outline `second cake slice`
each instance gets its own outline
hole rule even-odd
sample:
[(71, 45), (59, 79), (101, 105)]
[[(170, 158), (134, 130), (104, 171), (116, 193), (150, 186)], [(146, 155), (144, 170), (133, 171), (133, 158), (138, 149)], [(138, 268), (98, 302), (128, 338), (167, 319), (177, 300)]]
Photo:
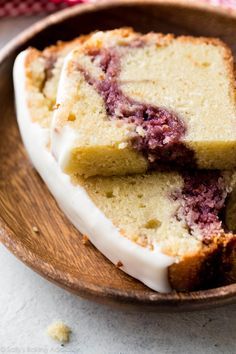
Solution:
[(129, 29), (123, 29), (105, 32), (98, 32), (90, 36), (83, 45), (71, 52), (65, 61), (59, 85), (57, 104), (52, 126), (52, 151), (64, 171), (86, 176), (101, 175), (121, 175), (133, 173), (142, 173), (163, 164), (213, 169), (230, 169), (236, 167), (236, 117), (235, 94), (233, 71), (233, 58), (230, 50), (225, 44), (215, 39), (184, 37), (175, 38), (171, 35), (153, 34), (143, 35), (136, 33)]

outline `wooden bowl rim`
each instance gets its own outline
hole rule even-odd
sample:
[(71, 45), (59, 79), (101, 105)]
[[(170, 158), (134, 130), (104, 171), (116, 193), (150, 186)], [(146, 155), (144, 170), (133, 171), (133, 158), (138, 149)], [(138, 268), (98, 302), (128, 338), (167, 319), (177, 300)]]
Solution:
[[(38, 259), (37, 255), (28, 250), (2, 218), (0, 214), (0, 240), (14, 255), (32, 269), (44, 277), (62, 287), (77, 294), (88, 297), (96, 295), (98, 301), (102, 301), (103, 298), (109, 298), (116, 303), (143, 304), (153, 307), (158, 306), (178, 307), (188, 309), (199, 309), (213, 307), (230, 303), (236, 301), (236, 284), (229, 285), (208, 290), (197, 291), (189, 293), (180, 293), (174, 292), (167, 294), (154, 293), (148, 294), (136, 293), (131, 290), (127, 293), (113, 288), (109, 288), (75, 279), (71, 282), (66, 279), (63, 272), (44, 261)], [(65, 9), (48, 16), (32, 25), (17, 36), (7, 44), (0, 50), (0, 66), (18, 48), (50, 25), (59, 23), (71, 17), (74, 17), (80, 14), (119, 6), (140, 5), (145, 3), (141, 0), (113, 0), (112, 2), (106, 1), (96, 4), (84, 4)], [(236, 19), (236, 10), (230, 9), (225, 9), (205, 3), (200, 3), (194, 0), (190, 2), (183, 0), (147, 0), (144, 5), (174, 6), (178, 8), (188, 8), (204, 10), (211, 13), (221, 14), (230, 18)], [(32, 256), (28, 257), (29, 253)]]

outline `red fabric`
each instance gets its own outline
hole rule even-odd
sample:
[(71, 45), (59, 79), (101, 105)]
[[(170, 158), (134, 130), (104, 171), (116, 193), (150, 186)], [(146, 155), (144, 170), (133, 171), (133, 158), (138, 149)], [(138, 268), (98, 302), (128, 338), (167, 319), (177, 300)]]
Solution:
[(70, 0), (66, 1), (60, 0), (56, 0), (52, 1), (48, 0), (8, 0), (10, 1), (4, 0), (0, 0), (0, 17), (10, 16), (29, 15), (46, 12), (53, 12), (64, 8), (69, 5), (73, 5), (76, 3), (85, 2), (89, 0), (75, 0), (77, 1)]
[(0, 0), (0, 17), (7, 16), (29, 15), (30, 15), (42, 12), (51, 12), (63, 7), (61, 3), (60, 6), (59, 6), (50, 1), (46, 0), (34, 1), (36, 0), (26, 0), (22, 1), (16, 0), (4, 1), (6, 0)]
[[(8, 16), (29, 15), (45, 12), (51, 12), (56, 11), (63, 8), (67, 6), (72, 6), (78, 3), (87, 2), (95, 2), (100, 0), (8, 0), (10, 1), (4, 0), (0, 0), (0, 17)], [(236, 8), (236, 0), (198, 0), (203, 1), (210, 3), (214, 5), (219, 5), (230, 8)]]

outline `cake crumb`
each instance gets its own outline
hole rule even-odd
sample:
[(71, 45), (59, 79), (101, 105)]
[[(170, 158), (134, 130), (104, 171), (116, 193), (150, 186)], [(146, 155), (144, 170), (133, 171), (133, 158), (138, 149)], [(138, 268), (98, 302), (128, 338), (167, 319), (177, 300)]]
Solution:
[(32, 230), (34, 233), (39, 233), (39, 229), (35, 226), (34, 227), (33, 225)]
[(116, 265), (117, 268), (121, 268), (123, 265), (124, 264), (120, 261), (118, 261)]
[(52, 109), (53, 111), (58, 109), (60, 106), (60, 104), (58, 103), (56, 104), (52, 107)]
[(47, 334), (53, 339), (62, 343), (66, 343), (69, 342), (70, 339), (71, 329), (61, 321), (59, 321), (52, 323), (47, 329)]
[(84, 245), (88, 245), (89, 244), (89, 240), (88, 236), (84, 234), (82, 237), (82, 242)]

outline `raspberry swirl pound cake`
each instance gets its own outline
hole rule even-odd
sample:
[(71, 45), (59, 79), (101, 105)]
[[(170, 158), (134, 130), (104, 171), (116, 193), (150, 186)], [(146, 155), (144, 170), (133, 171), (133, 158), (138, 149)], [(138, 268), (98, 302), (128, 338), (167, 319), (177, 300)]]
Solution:
[[(181, 174), (176, 172), (161, 172), (135, 176), (117, 177), (108, 177), (76, 178), (77, 183), (84, 187), (90, 197), (119, 230), (122, 235), (143, 248), (148, 249), (150, 257), (158, 250), (165, 255), (171, 257), (173, 263), (168, 268), (168, 276), (171, 287), (177, 290), (194, 290), (207, 288), (229, 283), (236, 281), (235, 255), (236, 247), (236, 238), (228, 229), (223, 220), (223, 212), (232, 215), (232, 211), (226, 208), (226, 199), (231, 193), (236, 177), (235, 173), (212, 171), (196, 171), (194, 172), (185, 172)], [(119, 267), (127, 271), (127, 264), (120, 253), (120, 260)], [(235, 198), (233, 205), (229, 205), (230, 209), (235, 208)], [(151, 287), (155, 289), (154, 285), (147, 284)], [(143, 269), (144, 274), (149, 269)]]
[[(48, 186), (61, 208), (76, 227), (110, 260), (119, 268), (139, 280), (156, 291), (167, 292), (172, 289), (181, 290), (192, 290), (206, 288), (236, 281), (235, 256), (236, 238), (223, 222), (226, 200), (235, 184), (235, 177), (233, 172), (208, 171), (182, 172), (155, 172), (131, 176), (101, 177), (86, 178), (76, 175), (70, 176), (62, 171), (50, 150), (50, 128), (57, 89), (57, 85), (64, 54), (72, 43), (63, 44), (36, 53), (32, 48), (19, 54), (14, 67), (14, 78), (18, 121), (24, 143), (33, 164)], [(51, 67), (51, 75), (45, 75), (48, 69), (48, 64), (56, 51), (57, 59)], [(52, 95), (48, 96), (40, 90), (50, 86)], [(234, 205), (231, 201), (230, 213), (225, 213), (231, 216)], [(43, 60), (46, 52), (48, 60)], [(76, 41), (76, 45), (82, 44)]]
[(218, 39), (183, 37), (175, 38), (171, 35), (153, 34), (141, 35), (128, 28), (105, 32), (98, 32), (87, 38), (83, 45), (69, 54), (65, 61), (60, 81), (57, 100), (57, 109), (54, 114), (52, 129), (52, 151), (62, 169), (69, 173), (77, 173), (86, 177), (96, 175), (123, 175), (133, 173), (141, 173), (160, 165), (185, 166), (209, 169), (230, 169), (236, 167), (236, 113), (232, 55), (230, 49)]

